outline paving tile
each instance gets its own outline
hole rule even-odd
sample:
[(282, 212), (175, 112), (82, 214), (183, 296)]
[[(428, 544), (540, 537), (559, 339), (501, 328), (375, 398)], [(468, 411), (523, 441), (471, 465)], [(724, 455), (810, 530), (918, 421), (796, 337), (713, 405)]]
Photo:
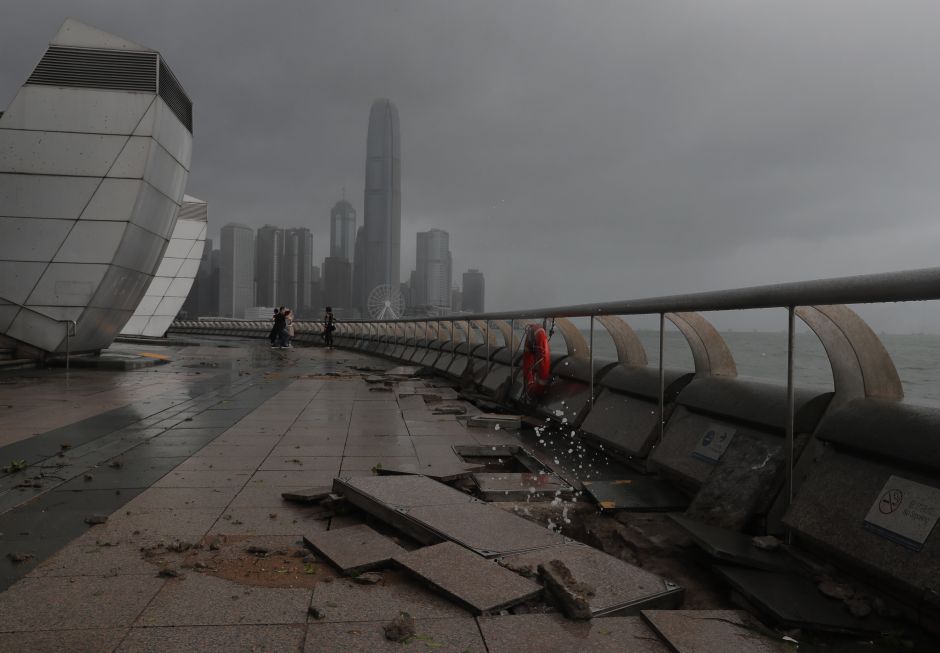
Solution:
[(477, 502), (451, 505), (423, 505), (409, 509), (408, 518), (449, 539), (488, 557), (565, 544), (566, 538), (540, 525), (504, 511), (490, 504)]
[(18, 651), (24, 653), (99, 653), (103, 651), (110, 651), (121, 642), (127, 632), (127, 629), (83, 629), (81, 630), (66, 630), (23, 632), (0, 634), (0, 651)]
[(386, 572), (382, 583), (375, 585), (361, 585), (344, 578), (328, 583), (319, 583), (314, 587), (311, 605), (321, 609), (325, 615), (323, 622), (389, 621), (403, 611), (418, 619), (430, 619), (467, 616), (462, 608), (422, 587), (399, 572)]
[(276, 471), (259, 471), (254, 473), (248, 482), (248, 486), (269, 485), (283, 487), (309, 487), (321, 485), (329, 485), (336, 474), (334, 471), (319, 471), (302, 469), (304, 470)]
[(260, 507), (231, 507), (211, 526), (212, 533), (271, 535), (289, 535), (298, 537), (313, 530), (326, 530), (328, 522), (315, 518), (322, 515), (323, 511), (315, 507), (301, 507), (283, 503), (278, 508)]
[(725, 653), (783, 653), (794, 648), (778, 640), (773, 640), (761, 634), (765, 628), (746, 612), (734, 610), (643, 610), (642, 615), (652, 629), (678, 653), (693, 653), (699, 651), (721, 651)]
[(559, 559), (571, 572), (575, 580), (592, 588), (593, 594), (590, 598), (590, 607), (595, 617), (611, 614), (637, 614), (642, 607), (670, 607), (678, 604), (682, 598), (681, 588), (657, 575), (586, 545), (572, 544), (502, 557), (497, 562), (526, 576), (538, 576), (538, 565)]
[(621, 510), (636, 512), (660, 512), (683, 511), (688, 507), (689, 498), (667, 482), (656, 478), (634, 478), (583, 482), (585, 489), (603, 511), (611, 512)]
[(480, 496), (487, 501), (517, 501), (550, 500), (558, 496), (568, 499), (572, 497), (574, 489), (555, 474), (549, 473), (536, 473), (482, 472), (473, 474), (473, 478)]
[(177, 487), (204, 488), (241, 487), (248, 481), (250, 474), (246, 472), (227, 470), (229, 471), (178, 471), (174, 470), (152, 486), (155, 487)]
[(155, 596), (134, 625), (139, 626), (237, 625), (242, 624), (285, 624), (302, 623), (306, 621), (310, 590), (245, 586), (226, 580), (206, 575), (190, 574), (183, 579), (173, 579)]
[(686, 531), (696, 544), (713, 557), (746, 566), (771, 571), (784, 571), (793, 570), (795, 566), (793, 559), (782, 550), (770, 551), (759, 549), (752, 544), (752, 536), (727, 529), (707, 524), (678, 515), (670, 515), (670, 518)]
[(339, 442), (327, 444), (279, 444), (270, 452), (269, 457), (284, 457), (288, 458), (299, 457), (342, 457), (345, 444), (344, 440)]
[(262, 458), (258, 456), (235, 456), (225, 457), (217, 456), (205, 457), (197, 455), (188, 459), (177, 466), (174, 470), (179, 472), (188, 471), (236, 471), (245, 472), (254, 471), (258, 466)]
[(493, 613), (539, 596), (543, 590), (539, 585), (452, 542), (445, 542), (398, 555), (394, 560), (410, 573), (454, 601), (468, 608), (475, 614)]
[(381, 464), (383, 468), (388, 468), (401, 465), (414, 465), (416, 468), (418, 463), (417, 457), (413, 456), (362, 456), (356, 457), (350, 456), (342, 458), (342, 471), (357, 470), (367, 470), (371, 471), (377, 464)]
[[(644, 623), (640, 617), (611, 617), (584, 622), (573, 622), (555, 614), (527, 614), (480, 618), (478, 622), (489, 653), (670, 653), (668, 649)], [(718, 652), (724, 649), (705, 649)]]
[(402, 643), (392, 642), (385, 638), (383, 626), (388, 622), (378, 621), (355, 623), (313, 623), (309, 626), (304, 653), (382, 653), (386, 652), (427, 653), (434, 650), (443, 653), (487, 653), (474, 618), (468, 616), (463, 618), (416, 619), (416, 637)]
[(115, 653), (163, 653), (170, 650), (176, 653), (232, 653), (238, 651), (267, 652), (298, 651), (302, 649), (306, 626), (301, 624), (276, 626), (266, 625), (161, 627), (149, 627), (133, 628)]
[(304, 538), (305, 544), (340, 570), (348, 574), (357, 573), (384, 566), (395, 556), (407, 553), (402, 547), (390, 538), (365, 525), (355, 525), (347, 528), (309, 533)]
[[(282, 506), (291, 505), (300, 506), (304, 504), (284, 501), (282, 493), (302, 491), (309, 488), (300, 488), (296, 486), (281, 486), (262, 484), (247, 486), (239, 491), (230, 504), (229, 508), (259, 508), (264, 507), (271, 508), (275, 511)], [(330, 484), (323, 486), (330, 490)]]
[(217, 518), (220, 512), (218, 508), (208, 509), (166, 509), (142, 511), (129, 514), (125, 511), (111, 516), (105, 524), (92, 527), (90, 532), (101, 540), (129, 542), (142, 545), (175, 540), (193, 542), (201, 539)]
[(258, 467), (259, 471), (320, 471), (335, 472), (339, 470), (343, 458), (339, 456), (332, 457), (314, 456), (270, 456)]
[(153, 488), (146, 490), (131, 500), (123, 507), (123, 511), (143, 512), (166, 509), (200, 509), (223, 508), (229, 504), (236, 494), (238, 488), (177, 488)]
[[(368, 497), (374, 501), (390, 506), (403, 507), (410, 507), (430, 505), (452, 505), (473, 502), (473, 498), (453, 488), (423, 476), (399, 475), (395, 476), (381, 476), (359, 477), (347, 482), (340, 482), (339, 485), (347, 489)], [(341, 489), (340, 493), (349, 495)]]
[(142, 557), (139, 543), (104, 539), (90, 531), (70, 543), (40, 564), (29, 573), (29, 577), (58, 576), (95, 576), (99, 577), (136, 574), (151, 576), (156, 573), (156, 568)]
[(0, 632), (11, 632), (89, 628), (117, 628), (130, 625), (163, 585), (165, 580), (135, 575), (105, 578), (89, 577), (32, 577), (23, 579), (0, 595)]

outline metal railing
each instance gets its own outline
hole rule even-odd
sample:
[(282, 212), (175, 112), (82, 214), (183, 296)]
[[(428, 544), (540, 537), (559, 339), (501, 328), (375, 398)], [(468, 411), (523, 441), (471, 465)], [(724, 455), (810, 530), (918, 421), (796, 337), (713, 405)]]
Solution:
[(659, 315), (659, 394), (658, 407), (659, 437), (663, 438), (665, 426), (665, 371), (663, 361), (666, 315), (681, 313), (783, 308), (788, 311), (785, 439), (786, 493), (787, 505), (792, 501), (793, 493), (795, 389), (794, 385), (795, 323), (798, 308), (835, 305), (940, 300), (940, 267), (895, 272), (756, 286), (735, 289), (628, 300), (465, 315), (416, 317), (387, 320), (343, 320), (340, 324), (367, 325), (370, 329), (377, 325), (425, 324), (424, 334), (429, 336), (432, 324), (440, 341), (442, 324), (448, 323), (452, 341), (456, 323), (467, 323), (467, 356), (470, 357), (472, 324), (482, 322), (486, 347), (486, 361), (490, 362), (490, 324), (495, 321), (508, 321), (510, 337), (506, 343), (509, 348), (510, 379), (514, 374), (514, 360), (522, 340), (516, 341), (516, 322), (557, 318), (589, 318), (590, 396), (594, 398), (594, 340), (595, 316)]

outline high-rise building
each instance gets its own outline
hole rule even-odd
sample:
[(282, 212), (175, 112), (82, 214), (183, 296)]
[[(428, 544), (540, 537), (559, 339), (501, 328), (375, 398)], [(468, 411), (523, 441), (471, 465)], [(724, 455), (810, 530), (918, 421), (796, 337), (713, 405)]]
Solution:
[(281, 275), (283, 291), (278, 304), (291, 307), (297, 315), (308, 314), (312, 311), (311, 292), (311, 274), (313, 266), (313, 234), (306, 228), (293, 228), (285, 230), (285, 249), (281, 271)]
[(484, 312), (485, 281), (483, 273), (476, 269), (470, 269), (462, 274), (462, 305), (464, 311), (472, 313), (480, 313)]
[(364, 208), (364, 229), (365, 235), (362, 286), (359, 302), (364, 310), (370, 293), (379, 286), (388, 285), (397, 293), (400, 281), (400, 207), (401, 203), (400, 142), (398, 109), (389, 99), (378, 99), (372, 105), (370, 112), (367, 139), (367, 155), (365, 177)]
[(324, 303), (328, 306), (347, 309), (352, 307), (352, 264), (344, 257), (327, 257), (324, 262), (323, 270), (324, 280)]
[(352, 276), (352, 285), (353, 303), (356, 308), (363, 309), (366, 300), (365, 283), (365, 267), (366, 263), (365, 248), (365, 231), (364, 227), (358, 227), (355, 243)]
[(344, 199), (336, 203), (331, 210), (330, 257), (337, 258), (344, 258), (349, 261), (353, 262), (357, 227), (357, 218), (355, 210), (349, 202)]
[(255, 250), (255, 263), (256, 303), (260, 306), (271, 307), (285, 305), (284, 290), (282, 286), (282, 269), (284, 264), (285, 244), (285, 231), (281, 228), (269, 224), (257, 230)]
[(456, 313), (460, 313), (463, 309), (462, 298), (462, 292), (459, 288), (455, 287), (451, 291), (450, 308), (451, 312)]
[(183, 306), (182, 311), (188, 319), (194, 319), (201, 316), (215, 316), (218, 312), (218, 278), (213, 286), (212, 273), (213, 240), (207, 238), (201, 257), (193, 286)]
[(438, 311), (451, 309), (452, 264), (448, 232), (437, 229), (417, 233), (415, 286), (411, 289), (415, 306), (426, 306)]
[(320, 266), (315, 265), (311, 267), (311, 312), (315, 314), (320, 312), (325, 305), (323, 298), (323, 284)]
[(254, 292), (255, 236), (252, 228), (239, 224), (226, 224), (221, 230), (219, 298), (221, 316), (239, 318), (243, 317), (247, 309), (255, 305)]

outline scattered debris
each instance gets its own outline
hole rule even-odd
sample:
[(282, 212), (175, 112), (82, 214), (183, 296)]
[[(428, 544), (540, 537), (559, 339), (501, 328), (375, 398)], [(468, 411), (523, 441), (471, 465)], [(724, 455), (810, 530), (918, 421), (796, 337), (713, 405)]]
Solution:
[(208, 546), (211, 551), (216, 551), (220, 549), (222, 545), (225, 541), (225, 535), (217, 534), (213, 535), (209, 541)]
[(380, 583), (383, 579), (383, 574), (376, 572), (368, 572), (357, 575), (351, 577), (353, 581), (359, 584), (372, 585)]
[(174, 552), (181, 553), (193, 548), (193, 544), (176, 540), (165, 546), (166, 550)]
[(186, 576), (177, 570), (169, 567), (163, 567), (157, 572), (157, 577), (162, 578), (183, 578)]
[(261, 546), (254, 545), (250, 545), (244, 550), (248, 553), (260, 557), (266, 557), (269, 553), (269, 549), (265, 547)]
[(408, 640), (416, 635), (416, 626), (414, 618), (406, 612), (402, 612), (389, 623), (383, 626), (384, 633), (386, 638), (391, 641), (400, 643)]
[(394, 390), (390, 387), (386, 386), (373, 386), (369, 388), (369, 392), (391, 392)]
[(325, 612), (321, 609), (315, 606), (308, 606), (308, 613), (313, 619), (318, 620), (323, 620), (326, 616)]
[(2, 468), (3, 473), (13, 473), (18, 472), (24, 469), (28, 466), (25, 460), (20, 459), (13, 460), (7, 465)]
[(831, 598), (844, 601), (852, 598), (855, 594), (855, 590), (851, 586), (839, 583), (829, 578), (824, 578), (818, 583), (817, 587), (822, 594)]
[(30, 560), (35, 556), (31, 553), (23, 552), (11, 552), (7, 554), (8, 559), (15, 563), (22, 563)]
[(108, 463), (108, 467), (110, 467), (116, 469), (123, 467), (123, 462), (119, 460), (112, 460), (112, 461)]
[(109, 517), (105, 515), (91, 515), (84, 518), (84, 522), (89, 525), (98, 525), (106, 523)]
[(442, 405), (434, 407), (431, 411), (433, 415), (463, 415), (467, 413), (466, 407), (457, 405)]
[(781, 543), (779, 539), (772, 535), (767, 535), (763, 536), (756, 536), (751, 539), (752, 546), (762, 550), (773, 551), (778, 549)]
[(578, 582), (564, 563), (557, 559), (538, 566), (538, 570), (551, 596), (555, 598), (562, 610), (570, 619), (579, 620), (589, 620), (593, 616), (588, 597), (594, 596), (594, 588)]
[(83, 479), (84, 477), (84, 481), (88, 482), (93, 480), (93, 475), (89, 473), (85, 473)]

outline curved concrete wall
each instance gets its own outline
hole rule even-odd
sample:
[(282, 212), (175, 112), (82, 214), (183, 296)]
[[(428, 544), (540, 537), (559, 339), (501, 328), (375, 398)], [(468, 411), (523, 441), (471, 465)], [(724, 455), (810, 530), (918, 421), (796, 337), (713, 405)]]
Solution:
[(187, 179), (191, 152), (191, 103), (157, 52), (70, 20), (64, 24), (26, 83), (0, 118), (0, 244), (0, 333), (46, 351), (65, 351), (66, 319), (78, 324), (70, 346), (74, 352), (106, 348), (136, 310), (161, 261), (174, 228)]
[(125, 335), (137, 335), (162, 338), (182, 307), (193, 285), (204, 248), (207, 230), (207, 202), (187, 195), (184, 199), (167, 249), (154, 278), (133, 315), (121, 331)]

